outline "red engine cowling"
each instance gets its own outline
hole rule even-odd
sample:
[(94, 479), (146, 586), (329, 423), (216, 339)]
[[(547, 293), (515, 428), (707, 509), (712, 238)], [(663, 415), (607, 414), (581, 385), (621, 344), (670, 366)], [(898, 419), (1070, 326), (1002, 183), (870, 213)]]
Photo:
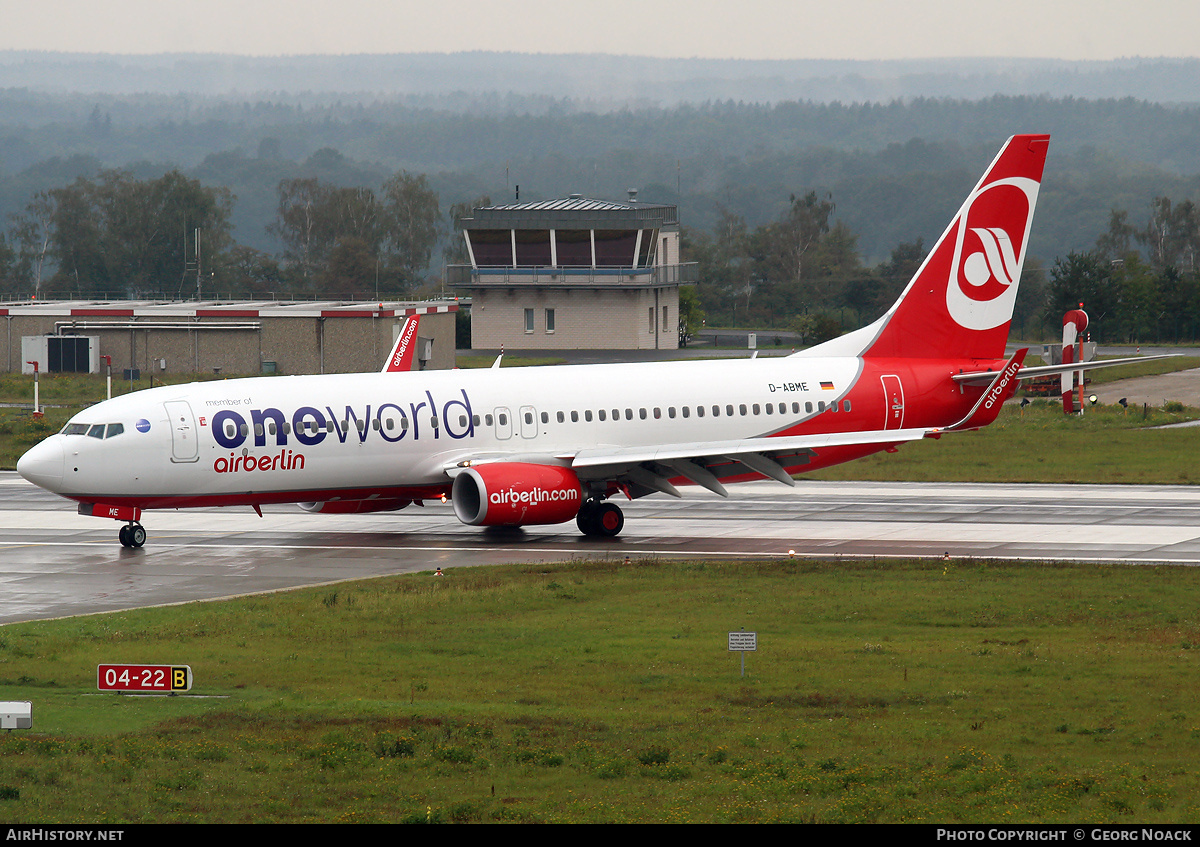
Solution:
[(411, 504), (411, 499), (377, 499), (373, 500), (345, 500), (297, 503), (300, 508), (307, 512), (327, 514), (351, 514), (400, 510)]
[(465, 469), (455, 477), (452, 490), (453, 508), (458, 519), (467, 525), (512, 526), (561, 523), (574, 519), (583, 502), (582, 487), (576, 473), (567, 467), (526, 463), (494, 463)]

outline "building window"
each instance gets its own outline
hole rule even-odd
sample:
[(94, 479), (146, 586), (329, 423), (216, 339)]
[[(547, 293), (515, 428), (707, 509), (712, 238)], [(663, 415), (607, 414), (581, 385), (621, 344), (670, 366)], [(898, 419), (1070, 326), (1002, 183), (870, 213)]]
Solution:
[(524, 311), (524, 333), (530, 333), (534, 332), (534, 309), (530, 308), (526, 308)]
[(477, 267), (513, 267), (512, 234), (509, 229), (503, 230), (470, 230), (465, 233), (469, 240), (472, 253)]
[(662, 308), (662, 323), (661, 332), (668, 332), (669, 320), (669, 306), (664, 305)]
[(653, 307), (648, 307), (648, 332), (652, 333), (655, 331), (654, 322), (654, 311)]
[(549, 308), (545, 310), (545, 317), (546, 333), (555, 333), (555, 310)]
[(635, 249), (638, 234), (637, 230), (623, 230), (617, 231), (595, 230), (594, 235), (596, 267), (614, 267), (631, 268), (635, 266)]
[(592, 258), (591, 230), (556, 230), (555, 235), (557, 261), (558, 267), (592, 267)]
[(549, 230), (514, 230), (514, 238), (516, 250), (515, 259), (517, 267), (548, 267), (552, 266), (550, 234)]

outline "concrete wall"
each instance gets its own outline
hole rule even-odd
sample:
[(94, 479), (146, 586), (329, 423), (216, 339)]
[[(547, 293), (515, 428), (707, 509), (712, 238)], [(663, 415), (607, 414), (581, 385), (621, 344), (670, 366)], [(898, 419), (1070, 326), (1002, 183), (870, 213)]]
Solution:
[[(652, 289), (559, 289), (547, 288), (476, 289), (473, 293), (471, 312), (472, 326), (472, 347), (479, 349), (533, 350), (570, 349), (678, 349), (678, 287), (671, 286)], [(534, 331), (525, 332), (525, 309), (534, 309)], [(554, 309), (555, 327), (553, 333), (546, 330), (546, 309)], [(667, 307), (667, 323), (663, 323), (663, 306)]]

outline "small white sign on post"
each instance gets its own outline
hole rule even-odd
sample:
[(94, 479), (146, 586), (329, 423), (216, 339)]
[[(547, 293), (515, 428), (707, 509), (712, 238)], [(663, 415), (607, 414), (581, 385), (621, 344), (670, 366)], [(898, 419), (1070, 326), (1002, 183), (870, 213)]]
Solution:
[(745, 652), (755, 652), (757, 649), (757, 632), (733, 631), (728, 633), (728, 650), (731, 652), (741, 652), (741, 676), (744, 677), (745, 673)]
[(2, 701), (0, 705), (0, 729), (32, 729), (32, 701)]

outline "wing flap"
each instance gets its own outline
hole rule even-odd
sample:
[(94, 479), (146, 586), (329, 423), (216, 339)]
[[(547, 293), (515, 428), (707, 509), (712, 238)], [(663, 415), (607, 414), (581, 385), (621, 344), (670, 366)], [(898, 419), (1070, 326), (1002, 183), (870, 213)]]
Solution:
[(570, 460), (572, 466), (577, 469), (658, 462), (670, 466), (671, 462), (729, 457), (737, 460), (739, 456), (756, 454), (791, 455), (832, 447), (864, 445), (885, 445), (920, 440), (931, 431), (926, 429), (897, 429), (889, 430), (769, 437), (633, 447), (620, 447), (616, 446), (589, 448), (561, 458)]

